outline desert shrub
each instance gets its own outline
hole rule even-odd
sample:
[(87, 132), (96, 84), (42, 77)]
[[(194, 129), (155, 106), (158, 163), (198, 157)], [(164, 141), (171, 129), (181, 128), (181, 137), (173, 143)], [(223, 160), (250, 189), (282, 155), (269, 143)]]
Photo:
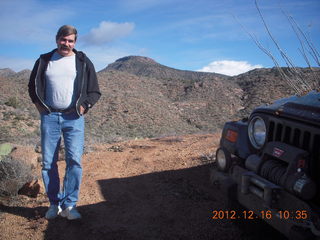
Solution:
[(7, 155), (8, 156), (2, 156), (0, 160), (0, 195), (3, 196), (10, 196), (17, 195), (19, 190), (25, 183), (30, 181), (33, 180), (32, 171), (31, 166), (22, 161), (21, 161), (14, 159)]
[(5, 105), (10, 106), (14, 108), (18, 108), (19, 104), (19, 99), (16, 97), (10, 97), (6, 103), (5, 101)]
[(11, 138), (10, 131), (9, 127), (5, 126), (0, 126), (0, 143), (3, 142), (10, 142)]
[(13, 114), (13, 112), (11, 111), (7, 111), (9, 112), (5, 112), (1, 113), (3, 114), (3, 120), (6, 121), (10, 120), (12, 118)]

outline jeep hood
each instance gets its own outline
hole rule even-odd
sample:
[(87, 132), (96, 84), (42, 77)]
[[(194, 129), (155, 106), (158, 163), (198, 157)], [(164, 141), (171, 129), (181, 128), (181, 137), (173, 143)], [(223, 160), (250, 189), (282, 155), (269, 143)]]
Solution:
[(261, 106), (255, 109), (252, 113), (262, 112), (290, 118), (308, 122), (312, 124), (320, 125), (320, 92), (313, 91), (301, 97), (297, 96), (293, 96), (286, 98), (280, 99), (276, 101), (272, 104), (267, 106)]

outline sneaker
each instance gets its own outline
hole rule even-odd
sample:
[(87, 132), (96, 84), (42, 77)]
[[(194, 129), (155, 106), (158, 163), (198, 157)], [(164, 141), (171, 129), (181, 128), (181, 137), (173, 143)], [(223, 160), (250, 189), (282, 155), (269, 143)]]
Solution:
[(60, 213), (60, 216), (67, 218), (68, 220), (72, 220), (79, 219), (81, 218), (81, 214), (77, 211), (76, 207), (69, 206), (71, 207), (68, 207)]
[(61, 210), (60, 206), (56, 205), (50, 205), (50, 206), (48, 210), (45, 215), (45, 218), (49, 220), (49, 219), (53, 219), (57, 217), (61, 211)]

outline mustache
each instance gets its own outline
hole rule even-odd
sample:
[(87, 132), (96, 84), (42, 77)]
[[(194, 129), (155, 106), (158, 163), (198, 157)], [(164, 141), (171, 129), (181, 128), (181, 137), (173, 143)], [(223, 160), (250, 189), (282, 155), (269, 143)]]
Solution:
[(64, 50), (71, 50), (71, 48), (67, 46), (63, 45), (61, 45), (60, 48)]

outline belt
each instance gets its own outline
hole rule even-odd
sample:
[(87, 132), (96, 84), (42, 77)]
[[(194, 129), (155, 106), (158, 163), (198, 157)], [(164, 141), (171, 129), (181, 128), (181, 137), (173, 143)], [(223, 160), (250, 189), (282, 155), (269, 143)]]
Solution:
[(64, 109), (57, 109), (50, 107), (49, 108), (51, 112), (67, 113), (71, 113), (76, 111), (75, 107)]

